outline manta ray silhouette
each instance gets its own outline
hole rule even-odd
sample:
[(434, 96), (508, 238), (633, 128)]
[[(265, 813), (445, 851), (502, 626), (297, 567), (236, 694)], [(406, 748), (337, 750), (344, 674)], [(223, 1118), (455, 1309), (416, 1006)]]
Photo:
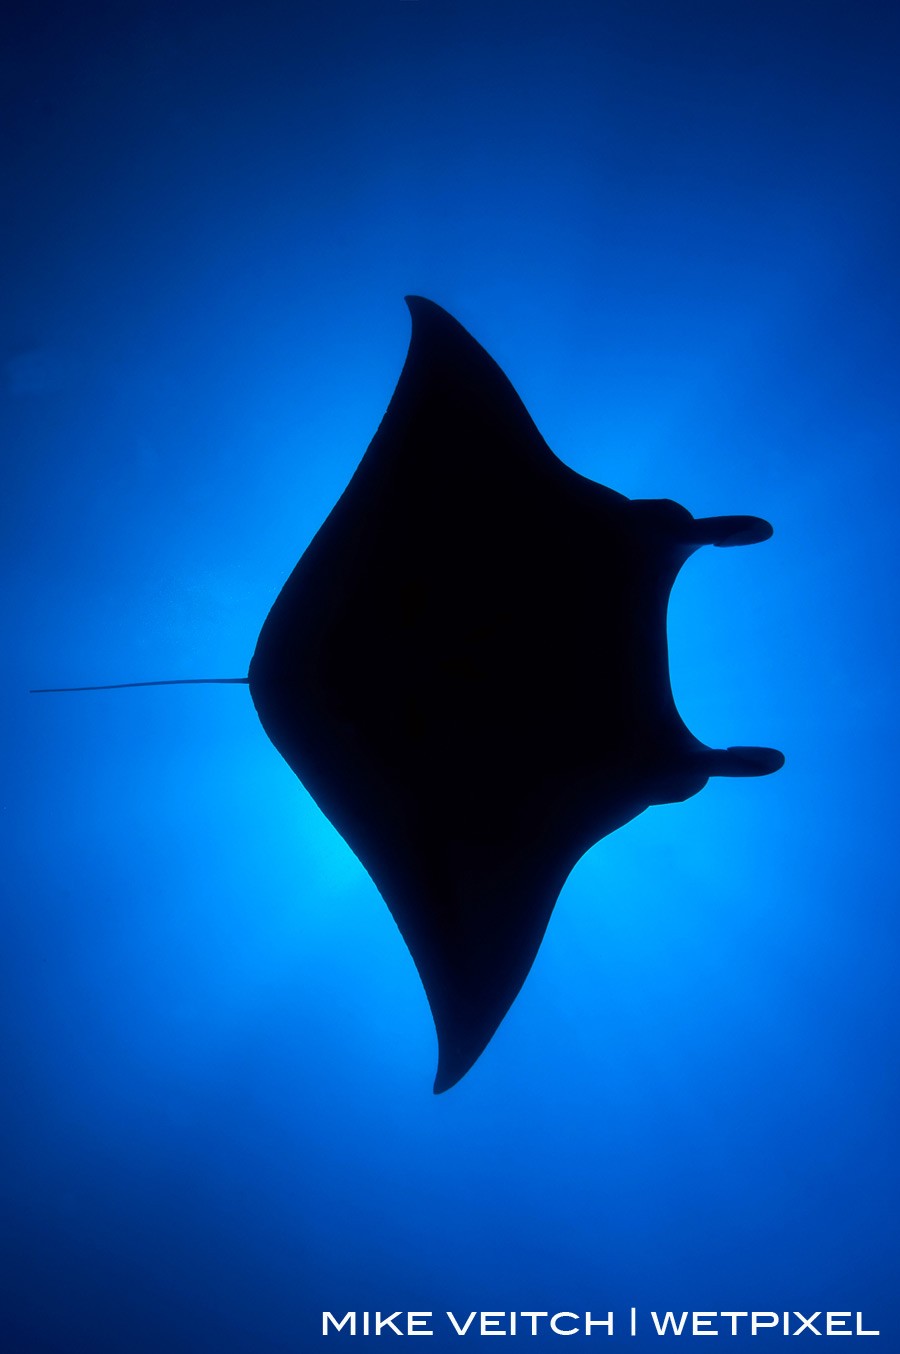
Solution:
[(698, 792), (711, 776), (758, 776), (780, 768), (782, 753), (759, 747), (709, 748), (690, 734), (676, 710), (668, 674), (666, 615), (669, 594), (681, 565), (699, 546), (760, 543), (773, 533), (767, 521), (746, 515), (698, 519), (670, 500), (631, 500), (567, 468), (549, 449), (503, 371), (457, 321), (433, 302), (411, 296), (412, 335), (408, 356), (386, 414), (347, 488), (286, 582), (263, 625), (246, 680), (250, 694), (269, 738), (370, 873), (390, 909), (419, 972), (435, 1022), (440, 1050), (434, 1092), (448, 1090), (472, 1067), (498, 1028), (530, 971), (564, 880), (587, 849), (653, 804), (681, 801)]

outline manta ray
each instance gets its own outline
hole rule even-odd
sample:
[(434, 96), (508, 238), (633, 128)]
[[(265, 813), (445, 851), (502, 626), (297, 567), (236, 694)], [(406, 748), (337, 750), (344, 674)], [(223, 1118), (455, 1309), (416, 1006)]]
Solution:
[(652, 805), (685, 801), (715, 776), (760, 776), (776, 771), (785, 758), (765, 747), (708, 748), (687, 729), (676, 709), (668, 672), (666, 617), (669, 596), (680, 567), (701, 545), (734, 546), (762, 542), (773, 534), (769, 523), (752, 515), (697, 518), (672, 500), (632, 500), (573, 471), (550, 450), (502, 369), (450, 313), (423, 297), (408, 297), (413, 328), (408, 355), (385, 415), (350, 482), (283, 586), (262, 626), (246, 678), (208, 679), (246, 684), (267, 736), (368, 871), (410, 951), (429, 1003), (438, 1036), (437, 1094), (458, 1083), (484, 1051), (526, 980), (566, 877), (587, 850)]

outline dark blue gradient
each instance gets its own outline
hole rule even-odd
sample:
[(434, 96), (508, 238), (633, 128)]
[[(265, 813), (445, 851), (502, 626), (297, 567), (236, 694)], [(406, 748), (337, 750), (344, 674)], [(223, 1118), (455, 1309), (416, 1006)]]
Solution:
[[(457, 0), (32, 3), (5, 18), (3, 705), (4, 1352), (24, 1354), (286, 1354), (320, 1345), (321, 1310), (593, 1310), (737, 1309), (862, 1311), (885, 1351), (897, 1348), (897, 725), (898, 257), (898, 10), (884, 3)], [(696, 514), (757, 513), (775, 523), (775, 539), (752, 549), (702, 552), (683, 570), (669, 611), (673, 684), (683, 718), (705, 742), (783, 747), (788, 765), (771, 780), (718, 780), (688, 804), (652, 810), (589, 853), (569, 879), (529, 982), (487, 1053), (455, 1091), (432, 1098), (436, 1040), (414, 967), (371, 882), (268, 743), (241, 686), (35, 697), (29, 687), (243, 674), (273, 596), (349, 478), (386, 407), (406, 351), (408, 292), (429, 295), (458, 317), (507, 370), (551, 446), (574, 468), (632, 496), (673, 497)], [(758, 1350), (780, 1344), (776, 1335), (728, 1343)]]

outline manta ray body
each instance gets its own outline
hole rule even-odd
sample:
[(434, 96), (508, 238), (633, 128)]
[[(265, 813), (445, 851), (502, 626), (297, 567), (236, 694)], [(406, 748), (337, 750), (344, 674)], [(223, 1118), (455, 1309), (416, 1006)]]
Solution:
[(480, 345), (443, 308), (413, 296), (410, 350), (386, 414), (350, 483), (292, 572), (262, 627), (249, 670), (250, 694), (267, 735), (369, 872), (390, 910), (420, 974), (435, 1022), (440, 1052), (434, 1091), (447, 1090), (469, 1070), (489, 1042), (528, 975), (564, 881), (586, 850), (653, 804), (682, 801), (700, 790), (711, 775), (756, 776), (779, 769), (784, 757), (769, 748), (710, 749), (691, 734), (679, 717), (670, 688), (666, 633), (667, 600), (679, 569), (699, 546), (751, 544), (771, 536), (770, 524), (756, 517), (696, 518), (670, 500), (631, 500), (572, 471), (550, 451), (506, 376)]
[(691, 735), (676, 711), (668, 674), (666, 615), (671, 586), (685, 560), (702, 545), (730, 546), (764, 541), (773, 531), (760, 517), (732, 516), (698, 519), (670, 500), (632, 500), (571, 470), (550, 451), (506, 376), (480, 345), (442, 307), (411, 296), (412, 334), (408, 356), (386, 414), (347, 488), (288, 578), (262, 627), (247, 677), (128, 683), (134, 687), (210, 680), (248, 684), (262, 728), (366, 868), (385, 900), (418, 969), (434, 1018), (440, 1050), (434, 1091), (449, 1089), (470, 1069), (492, 1038), (530, 971), (563, 883), (588, 848), (654, 804), (686, 800), (714, 776), (758, 776), (777, 770), (785, 759), (773, 748), (710, 748)]

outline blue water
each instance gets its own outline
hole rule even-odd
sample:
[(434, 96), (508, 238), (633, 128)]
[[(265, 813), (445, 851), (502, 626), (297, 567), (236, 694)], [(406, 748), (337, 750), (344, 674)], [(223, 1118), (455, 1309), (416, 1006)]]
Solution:
[[(897, 1181), (896, 556), (898, 393), (897, 10), (875, 3), (461, 0), (56, 4), (36, 2), (10, 21), (4, 46), (10, 175), (4, 215), (3, 776), (3, 1350), (15, 1354), (285, 1354), (321, 1346), (321, 1311), (434, 1311), (431, 1348), (460, 1345), (443, 1312), (615, 1311), (615, 1336), (592, 1346), (656, 1349), (650, 1310), (852, 1311), (896, 1350)], [(673, 497), (698, 514), (759, 513), (775, 523), (775, 539), (754, 549), (702, 552), (682, 572), (669, 611), (673, 685), (684, 719), (707, 742), (781, 746), (787, 767), (763, 781), (714, 781), (690, 803), (650, 811), (589, 853), (569, 879), (527, 985), (485, 1056), (454, 1091), (432, 1097), (436, 1039), (412, 962), (368, 877), (265, 739), (245, 689), (219, 686), (29, 698), (30, 686), (244, 673), (267, 607), (351, 474), (388, 403), (408, 342), (407, 292), (433, 297), (467, 325), (509, 373), (551, 446), (574, 468), (632, 496)], [(730, 1337), (729, 1347), (778, 1347), (777, 1334)]]

